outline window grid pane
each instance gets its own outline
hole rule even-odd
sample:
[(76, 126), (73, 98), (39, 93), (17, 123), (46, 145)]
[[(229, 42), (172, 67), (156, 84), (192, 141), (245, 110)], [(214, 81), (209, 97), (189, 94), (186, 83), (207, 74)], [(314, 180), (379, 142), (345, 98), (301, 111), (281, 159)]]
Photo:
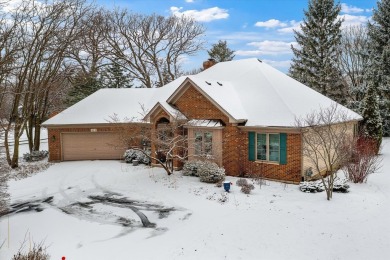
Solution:
[(257, 134), (257, 159), (260, 160), (267, 160), (267, 141), (266, 134)]
[(210, 155), (212, 154), (212, 133), (210, 132), (205, 132), (204, 135), (204, 150), (205, 154)]
[(269, 161), (279, 161), (280, 145), (280, 135), (278, 134), (269, 134)]
[(203, 136), (201, 132), (195, 132), (195, 140), (194, 145), (195, 151), (195, 155), (200, 155), (202, 154), (202, 150)]

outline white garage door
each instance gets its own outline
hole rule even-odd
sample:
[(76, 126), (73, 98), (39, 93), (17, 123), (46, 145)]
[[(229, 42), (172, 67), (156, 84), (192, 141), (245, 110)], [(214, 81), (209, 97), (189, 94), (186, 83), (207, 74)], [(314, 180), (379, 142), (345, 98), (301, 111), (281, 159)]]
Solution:
[(121, 144), (117, 135), (113, 133), (107, 132), (96, 132), (92, 133), (62, 133), (62, 152), (63, 160), (77, 160), (120, 159), (125, 151), (123, 144)]

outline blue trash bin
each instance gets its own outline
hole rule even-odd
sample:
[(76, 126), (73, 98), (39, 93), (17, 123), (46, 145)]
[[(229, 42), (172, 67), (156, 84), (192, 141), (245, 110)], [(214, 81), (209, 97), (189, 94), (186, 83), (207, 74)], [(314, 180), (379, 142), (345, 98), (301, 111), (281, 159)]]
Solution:
[(229, 192), (231, 184), (231, 182), (229, 181), (225, 181), (223, 184), (223, 186), (226, 192)]

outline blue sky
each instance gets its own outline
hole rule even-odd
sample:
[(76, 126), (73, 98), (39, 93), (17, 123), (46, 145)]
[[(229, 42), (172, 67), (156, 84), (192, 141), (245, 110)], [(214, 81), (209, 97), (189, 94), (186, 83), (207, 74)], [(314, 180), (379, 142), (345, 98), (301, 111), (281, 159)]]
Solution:
[[(190, 16), (202, 23), (206, 28), (206, 34), (203, 39), (207, 42), (206, 49), (219, 40), (226, 40), (230, 48), (236, 51), (236, 59), (256, 57), (287, 73), (292, 55), (290, 46), (295, 43), (293, 29), (299, 29), (299, 24), (304, 16), (303, 9), (307, 10), (308, 0), (181, 0), (101, 0), (97, 0), (97, 4), (111, 8), (118, 7), (127, 8), (133, 11), (147, 14), (156, 13), (166, 16), (171, 15), (183, 15)], [(376, 7), (376, 0), (345, 0), (340, 2), (342, 6), (341, 15), (345, 18), (344, 26), (354, 24), (366, 23), (372, 15), (372, 9)], [(205, 49), (193, 57), (186, 57), (184, 66), (189, 69), (200, 67), (201, 63), (209, 57)]]

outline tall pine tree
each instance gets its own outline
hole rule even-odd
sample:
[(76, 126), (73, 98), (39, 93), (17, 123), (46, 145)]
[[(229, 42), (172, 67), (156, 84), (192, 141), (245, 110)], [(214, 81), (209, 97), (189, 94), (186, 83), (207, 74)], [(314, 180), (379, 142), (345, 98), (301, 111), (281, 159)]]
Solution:
[(108, 65), (103, 73), (103, 83), (104, 87), (111, 88), (131, 88), (132, 86), (131, 79), (129, 75), (125, 73), (125, 72), (121, 65), (117, 63), (110, 63), (112, 64)]
[(363, 121), (361, 122), (362, 130), (362, 134), (367, 137), (373, 138), (378, 144), (378, 148), (381, 143), (382, 139), (382, 119), (380, 113), (379, 107), (378, 88), (380, 76), (373, 63), (372, 66), (368, 70), (366, 75), (368, 84), (367, 92), (363, 101), (362, 107), (362, 111)]
[(390, 136), (390, 0), (377, 1), (377, 8), (373, 12), (372, 21), (368, 25), (368, 34), (370, 38), (370, 45), (371, 49), (370, 58), (372, 59), (372, 63), (379, 75), (378, 84), (379, 107), (382, 118), (383, 132), (384, 136)]
[(207, 51), (210, 58), (215, 60), (217, 62), (231, 61), (235, 57), (234, 52), (234, 51), (229, 48), (226, 41), (219, 40), (218, 43), (214, 44), (213, 44), (211, 49)]
[(102, 83), (100, 79), (92, 77), (85, 78), (81, 77), (79, 77), (74, 80), (73, 85), (68, 94), (66, 98), (66, 102), (68, 106), (70, 106), (78, 102), (102, 88)]
[(289, 73), (293, 78), (336, 101), (345, 105), (345, 91), (342, 82), (341, 74), (337, 66), (337, 52), (341, 37), (341, 28), (342, 21), (338, 18), (341, 8), (340, 4), (335, 4), (333, 0), (310, 0), (308, 10), (304, 11), (305, 18), (301, 26), (301, 31), (295, 31), (295, 38), (299, 46), (296, 48), (292, 47), (294, 55)]

